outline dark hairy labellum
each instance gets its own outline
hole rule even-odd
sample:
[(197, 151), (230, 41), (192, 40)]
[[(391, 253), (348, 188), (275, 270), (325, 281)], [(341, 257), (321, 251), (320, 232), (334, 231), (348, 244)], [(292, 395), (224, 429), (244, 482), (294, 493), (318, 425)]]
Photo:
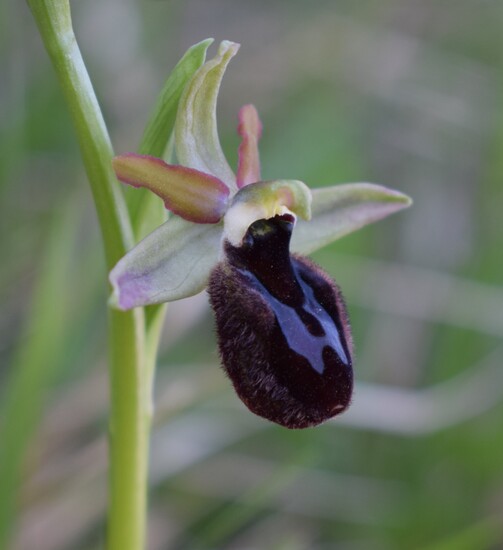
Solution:
[(287, 214), (264, 220), (258, 220), (249, 227), (241, 245), (237, 247), (226, 241), (224, 245), (225, 259), (218, 264), (211, 275), (208, 290), (211, 304), (215, 312), (219, 347), (223, 365), (240, 398), (252, 412), (288, 428), (303, 428), (316, 425), (344, 411), (350, 403), (353, 383), (352, 362), (352, 343), (347, 314), (339, 288), (321, 268), (303, 256), (290, 255), (289, 245), (294, 223), (293, 216)]

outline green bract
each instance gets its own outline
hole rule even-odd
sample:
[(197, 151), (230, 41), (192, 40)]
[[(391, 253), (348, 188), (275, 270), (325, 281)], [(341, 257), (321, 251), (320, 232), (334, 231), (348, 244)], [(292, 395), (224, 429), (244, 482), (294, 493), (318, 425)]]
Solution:
[(252, 222), (288, 213), (298, 218), (292, 241), (292, 252), (309, 253), (367, 224), (383, 218), (410, 205), (412, 201), (406, 195), (379, 185), (364, 183), (345, 184), (311, 190), (302, 182), (291, 180), (261, 181), (258, 142), (263, 128), (253, 105), (246, 105), (240, 110), (238, 131), (242, 139), (236, 176), (232, 171), (223, 154), (218, 137), (216, 117), (217, 96), (226, 67), (239, 48), (238, 44), (226, 41), (220, 44), (218, 55), (200, 68), (188, 83), (180, 100), (174, 131), (176, 155), (180, 165), (170, 165), (157, 158), (130, 153), (114, 158), (114, 168), (120, 180), (136, 187), (145, 187), (161, 197), (168, 209), (176, 215), (155, 230), (124, 256), (109, 274), (113, 289), (112, 304), (122, 309), (177, 300), (197, 293), (205, 288), (211, 271), (218, 262), (224, 238), (237, 247)]

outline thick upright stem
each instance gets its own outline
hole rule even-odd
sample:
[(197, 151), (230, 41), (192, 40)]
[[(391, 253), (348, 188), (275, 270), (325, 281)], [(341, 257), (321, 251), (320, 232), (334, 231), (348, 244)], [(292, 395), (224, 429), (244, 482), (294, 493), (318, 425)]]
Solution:
[[(108, 531), (108, 550), (142, 550), (145, 546), (145, 526), (149, 427), (150, 423), (150, 377), (145, 367), (144, 338), (145, 327), (143, 309), (127, 312), (110, 311), (109, 328), (111, 405), (110, 416), (110, 485)], [(107, 265), (111, 268), (132, 245), (132, 230), (125, 203), (111, 166), (113, 151), (102, 115), (72, 29), (69, 0), (27, 0), (39, 28), (43, 41), (52, 61), (74, 123), (85, 167), (91, 186), (103, 237)]]
[[(115, 310), (110, 311), (109, 326), (111, 397), (110, 429), (109, 511), (107, 541), (109, 550), (143, 550), (145, 546), (145, 526), (147, 502), (148, 454), (151, 413), (150, 392), (150, 378), (143, 350), (143, 310), (135, 309), (130, 316)], [(128, 342), (140, 344), (131, 346)]]

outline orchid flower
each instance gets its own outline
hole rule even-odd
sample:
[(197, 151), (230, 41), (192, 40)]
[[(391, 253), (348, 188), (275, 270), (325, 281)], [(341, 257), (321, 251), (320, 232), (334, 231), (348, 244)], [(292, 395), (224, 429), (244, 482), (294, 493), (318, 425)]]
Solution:
[(352, 350), (349, 323), (340, 291), (333, 281), (318, 266), (298, 254), (309, 253), (352, 231), (411, 205), (410, 199), (401, 193), (382, 186), (368, 183), (345, 184), (311, 190), (304, 183), (294, 180), (261, 181), (258, 146), (263, 127), (253, 105), (246, 105), (240, 109), (238, 131), (241, 138), (236, 176), (231, 169), (222, 151), (217, 133), (216, 110), (217, 96), (226, 67), (239, 48), (239, 44), (223, 41), (217, 56), (203, 65), (188, 83), (180, 101), (174, 131), (176, 156), (179, 164), (170, 164), (153, 157), (129, 153), (114, 158), (114, 168), (119, 180), (135, 187), (145, 187), (160, 197), (174, 216), (150, 234), (120, 260), (109, 276), (113, 288), (112, 305), (122, 309), (177, 300), (198, 293), (209, 284), (210, 302), (216, 314), (220, 350), (224, 367), (241, 399), (255, 413), (287, 427), (297, 428), (315, 425), (345, 409), (350, 401), (352, 386)]

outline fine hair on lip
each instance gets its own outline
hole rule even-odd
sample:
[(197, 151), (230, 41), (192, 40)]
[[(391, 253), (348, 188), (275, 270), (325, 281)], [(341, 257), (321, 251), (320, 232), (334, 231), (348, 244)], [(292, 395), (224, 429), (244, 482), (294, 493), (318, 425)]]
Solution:
[(346, 310), (339, 288), (321, 268), (306, 258), (289, 253), (289, 244), (295, 218), (286, 214), (268, 219), (257, 220), (249, 227), (241, 246), (235, 246), (227, 241), (224, 246), (224, 258), (212, 272), (208, 289), (211, 304), (215, 312), (217, 333), (222, 364), (239, 397), (252, 412), (288, 428), (304, 428), (316, 425), (344, 411), (350, 404), (353, 383), (352, 360), (352, 342)]

